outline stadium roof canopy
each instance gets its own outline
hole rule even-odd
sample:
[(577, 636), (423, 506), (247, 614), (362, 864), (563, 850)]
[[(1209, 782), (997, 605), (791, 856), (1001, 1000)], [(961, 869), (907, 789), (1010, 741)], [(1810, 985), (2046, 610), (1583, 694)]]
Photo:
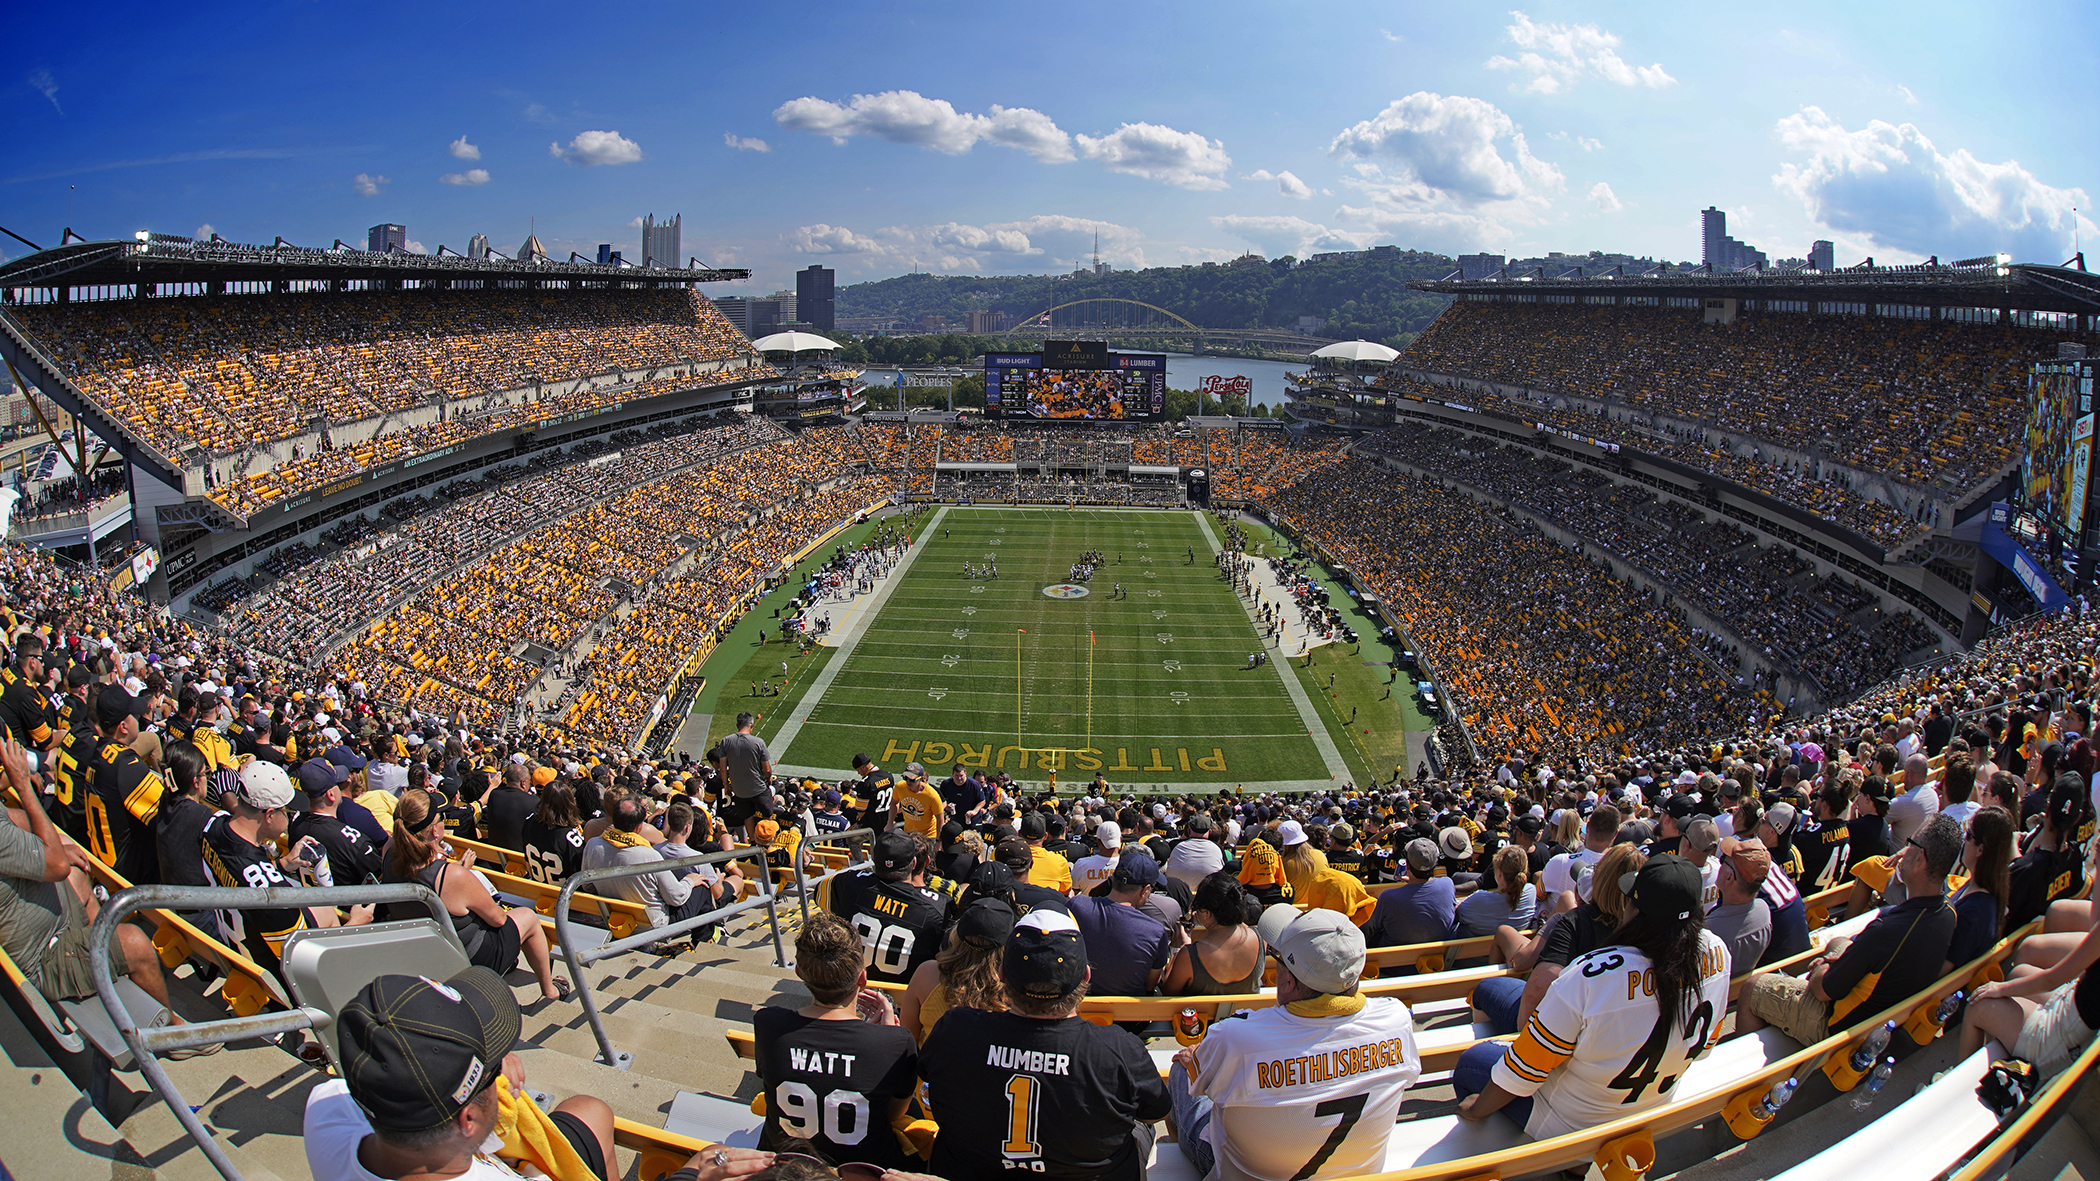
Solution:
[(1380, 343), (1361, 340), (1356, 340), (1328, 345), (1316, 351), (1311, 355), (1317, 358), (1336, 359), (1355, 361), (1390, 362), (1399, 355), (1398, 351)]
[(617, 283), (628, 286), (678, 285), (749, 278), (749, 270), (716, 268), (645, 268), (577, 262), (520, 262), (493, 256), (481, 260), (453, 254), (376, 253), (345, 246), (322, 249), (283, 244), (256, 246), (143, 233), (136, 238), (68, 243), (0, 264), (0, 288), (79, 287), (138, 284), (238, 283), (290, 281), (478, 281), (527, 279)]
[(2100, 314), (2100, 275), (2072, 267), (2009, 263), (2003, 255), (1953, 264), (1851, 268), (1833, 271), (1785, 270), (1714, 272), (1705, 267), (1628, 273), (1622, 268), (1574, 268), (1555, 276), (1546, 268), (1504, 269), (1489, 277), (1409, 281), (1410, 288), (1442, 294), (1562, 294), (1804, 301), (1928, 307), (1964, 307), (2056, 312), (2086, 315)]
[(816, 334), (799, 332), (782, 332), (761, 338), (753, 342), (753, 348), (760, 352), (793, 352), (835, 350), (842, 347), (838, 343)]

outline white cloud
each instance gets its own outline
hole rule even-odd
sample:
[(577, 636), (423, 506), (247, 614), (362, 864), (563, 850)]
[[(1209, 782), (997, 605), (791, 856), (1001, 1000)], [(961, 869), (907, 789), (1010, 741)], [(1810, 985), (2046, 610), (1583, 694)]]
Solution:
[(199, 241), (209, 241), (216, 229), (209, 223), (204, 223), (195, 230), (193, 237)]
[(56, 97), (58, 87), (54, 77), (48, 69), (38, 68), (30, 73), (26, 79), (29, 86), (44, 96), (60, 114), (64, 114)]
[(362, 196), (369, 197), (378, 195), (382, 186), (390, 183), (390, 179), (382, 175), (371, 175), (360, 173), (353, 178), (353, 185), (357, 193)]
[(1605, 212), (1619, 212), (1625, 207), (1607, 183), (1600, 181), (1589, 190), (1589, 198), (1598, 209)]
[[(1360, 158), (1358, 186), (1371, 185), (1387, 200), (1418, 204), (1450, 202), (1466, 207), (1515, 202), (1539, 202), (1565, 185), (1559, 168), (1535, 158), (1513, 120), (1489, 101), (1462, 96), (1446, 96), (1424, 91), (1395, 101), (1377, 115), (1340, 132), (1329, 146), (1333, 156)], [(1502, 141), (1507, 141), (1509, 157), (1503, 155)], [(1390, 174), (1380, 161), (1392, 162)]]
[(1594, 152), (1602, 150), (1603, 146), (1600, 140), (1582, 136), (1571, 136), (1561, 131), (1550, 132), (1548, 138), (1558, 141), (1567, 142), (1572, 142), (1586, 152)]
[(1254, 245), (1267, 257), (1295, 256), (1301, 258), (1315, 252), (1360, 248), (1365, 242), (1364, 236), (1340, 231), (1294, 216), (1258, 216), (1226, 215), (1209, 218), (1214, 227)]
[(404, 244), (404, 248), (407, 253), (417, 255), (424, 255), (428, 253), (423, 244), (415, 240), (406, 240)]
[(461, 186), (477, 186), (488, 183), (490, 175), (486, 169), (475, 168), (462, 173), (450, 173), (442, 175), (439, 179), (442, 184)]
[(1776, 186), (1800, 200), (1811, 220), (1889, 249), (1950, 258), (2007, 250), (2021, 261), (2058, 263), (2071, 253), (2075, 227), (2092, 223), (2073, 211), (2092, 207), (2084, 189), (2046, 185), (2018, 162), (1988, 163), (1964, 148), (1943, 152), (1913, 124), (1896, 125), (1875, 119), (1858, 131), (1849, 131), (1821, 109), (1812, 106), (1779, 120), (1775, 130), (1794, 162), (1785, 163), (1773, 178)]
[(1295, 175), (1287, 170), (1273, 174), (1264, 168), (1247, 175), (1246, 179), (1265, 181), (1275, 181), (1279, 190), (1283, 195), (1300, 199), (1310, 198), (1313, 194), (1313, 190)]
[(1387, 29), (1381, 28), (1379, 31), (1386, 41), (1396, 43), (1402, 42), (1406, 39), (1403, 36), (1396, 34)]
[(1900, 96), (1907, 105), (1914, 106), (1919, 105), (1919, 99), (1906, 85), (1898, 84), (1895, 88), (1896, 93)]
[(854, 136), (868, 136), (896, 143), (920, 146), (951, 155), (967, 152), (982, 139), (1021, 150), (1047, 164), (1073, 160), (1070, 137), (1046, 115), (1033, 109), (992, 106), (986, 115), (960, 112), (946, 100), (928, 98), (912, 90), (852, 95), (844, 105), (808, 96), (787, 101), (772, 113), (777, 124), (791, 130), (823, 135), (842, 145)]
[(478, 160), (482, 157), (479, 147), (468, 142), (464, 135), (448, 144), (448, 151), (453, 157), (463, 160)]
[(770, 153), (771, 149), (769, 144), (764, 140), (753, 137), (739, 137), (731, 133), (724, 133), (724, 141), (727, 146), (738, 151), (749, 151), (763, 153)]
[(565, 160), (578, 167), (629, 164), (640, 161), (643, 157), (639, 145), (616, 131), (588, 130), (576, 135), (566, 147), (558, 143), (550, 143), (550, 154), (556, 158)]
[(795, 253), (849, 256), (840, 263), (864, 270), (878, 270), (901, 263), (913, 268), (955, 272), (1009, 273), (1075, 266), (1091, 257), (1097, 232), (1104, 261), (1127, 267), (1143, 266), (1144, 256), (1136, 229), (1114, 223), (1057, 215), (1040, 215), (1012, 222), (978, 225), (950, 222), (936, 225), (883, 227), (864, 233), (826, 223), (802, 227), (787, 237)]
[(1488, 68), (1521, 70), (1532, 76), (1520, 89), (1548, 95), (1564, 92), (1587, 74), (1621, 86), (1660, 89), (1676, 83), (1659, 63), (1644, 67), (1631, 66), (1618, 55), (1621, 38), (1593, 24), (1534, 23), (1523, 11), (1512, 11), (1514, 22), (1507, 30), (1510, 38), (1523, 52), (1516, 59), (1498, 55), (1487, 60)]
[(1150, 123), (1127, 123), (1100, 139), (1082, 134), (1076, 137), (1081, 155), (1102, 162), (1111, 171), (1152, 179), (1194, 190), (1215, 190), (1229, 187), (1220, 175), (1232, 164), (1221, 141), (1212, 141), (1197, 133), (1185, 132)]

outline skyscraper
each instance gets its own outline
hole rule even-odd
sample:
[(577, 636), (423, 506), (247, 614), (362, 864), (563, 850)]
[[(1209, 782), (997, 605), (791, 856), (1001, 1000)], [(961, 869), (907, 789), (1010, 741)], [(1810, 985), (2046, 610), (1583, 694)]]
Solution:
[(487, 260), (490, 255), (490, 243), (486, 235), (476, 233), (470, 237), (466, 252), (468, 258), (478, 260)]
[(368, 251), (376, 253), (388, 253), (406, 250), (406, 240), (405, 226), (396, 224), (381, 224), (369, 228), (368, 235)]
[(682, 213), (665, 222), (656, 222), (651, 214), (644, 217), (642, 227), (642, 267), (676, 268), (682, 265), (681, 237)]
[(596, 262), (601, 265), (622, 265), (622, 252), (613, 250), (610, 244), (600, 244), (597, 249)]
[(1726, 231), (1726, 213), (1713, 207), (1709, 207), (1701, 212), (1702, 224), (1702, 262), (1715, 270), (1737, 270), (1766, 263), (1767, 257), (1765, 253), (1729, 236)]
[(796, 274), (796, 318), (810, 325), (814, 332), (829, 332), (835, 329), (834, 270), (814, 264)]
[(1808, 255), (1810, 265), (1813, 269), (1826, 272), (1835, 270), (1834, 259), (1834, 243), (1826, 240), (1818, 240), (1813, 243)]

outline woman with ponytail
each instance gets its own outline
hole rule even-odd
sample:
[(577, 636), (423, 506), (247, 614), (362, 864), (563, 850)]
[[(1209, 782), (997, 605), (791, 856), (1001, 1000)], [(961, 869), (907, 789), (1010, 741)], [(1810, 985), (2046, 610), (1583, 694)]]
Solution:
[(1538, 1140), (1580, 1131), (1668, 1103), (1689, 1062), (1717, 1040), (1727, 1011), (1730, 962), (1726, 945), (1703, 925), (1701, 872), (1681, 857), (1665, 854), (1650, 858), (1639, 871), (1624, 876), (1625, 916), (1608, 945), (1577, 958), (1557, 977), (1514, 1043), (1482, 1042), (1463, 1054), (1454, 1071), (1453, 1086), (1464, 1099), (1459, 1116), (1477, 1122), (1500, 1110)]
[[(572, 989), (567, 979), (553, 975), (547, 937), (537, 914), (525, 908), (503, 908), (471, 872), (475, 857), (469, 850), (456, 865), (446, 860), (443, 824), (434, 796), (425, 790), (404, 791), (395, 810), (393, 832), (386, 850), (386, 883), (419, 883), (432, 889), (444, 904), (471, 963), (504, 975), (516, 968), (521, 950), (530, 964), (545, 1000), (566, 999)], [(419, 904), (391, 904), (390, 919), (427, 918), (428, 910)]]

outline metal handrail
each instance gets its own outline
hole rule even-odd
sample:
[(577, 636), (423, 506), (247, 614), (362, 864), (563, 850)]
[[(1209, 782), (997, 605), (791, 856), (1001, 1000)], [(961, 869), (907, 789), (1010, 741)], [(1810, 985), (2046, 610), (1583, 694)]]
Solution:
[[(705, 925), (722, 922), (735, 915), (763, 906), (766, 910), (776, 953), (776, 967), (788, 966), (765, 846), (746, 846), (678, 858), (584, 870), (564, 880), (554, 911), (556, 934), (577, 997), (584, 1010), (600, 1050), (598, 1061), (624, 1071), (632, 1062), (632, 1054), (616, 1051), (607, 1034), (584, 968), (601, 961), (647, 947)], [(570, 915), (573, 895), (582, 887), (606, 881), (638, 877), (659, 872), (678, 874), (697, 867), (745, 859), (757, 862), (758, 896), (685, 919), (586, 948), (579, 945)]]
[[(865, 842), (876, 835), (873, 829), (865, 827), (850, 828), (839, 832), (815, 835), (814, 818), (805, 813), (805, 838), (798, 846), (794, 863), (795, 878), (799, 897), (801, 921), (806, 926), (809, 920), (809, 890), (810, 880), (807, 875), (807, 853), (813, 845), (827, 845), (845, 842), (857, 842), (859, 851), (868, 851), (871, 847)], [(868, 861), (858, 862), (851, 860), (853, 849), (849, 849), (849, 863), (837, 870), (831, 870), (819, 875), (816, 881), (820, 884), (845, 873), (872, 867), (872, 854)]]
[(160, 909), (181, 913), (197, 911), (350, 906), (415, 901), (423, 903), (445, 933), (456, 941), (451, 917), (436, 892), (416, 882), (361, 886), (307, 887), (195, 887), (152, 884), (129, 887), (104, 902), (88, 936), (91, 972), (99, 999), (137, 1061), (138, 1068), (225, 1181), (242, 1181), (242, 1176), (182, 1096), (155, 1055), (160, 1052), (320, 1028), (333, 1021), (332, 1015), (314, 1006), (141, 1030), (116, 992), (110, 950), (118, 925), (136, 911)]

